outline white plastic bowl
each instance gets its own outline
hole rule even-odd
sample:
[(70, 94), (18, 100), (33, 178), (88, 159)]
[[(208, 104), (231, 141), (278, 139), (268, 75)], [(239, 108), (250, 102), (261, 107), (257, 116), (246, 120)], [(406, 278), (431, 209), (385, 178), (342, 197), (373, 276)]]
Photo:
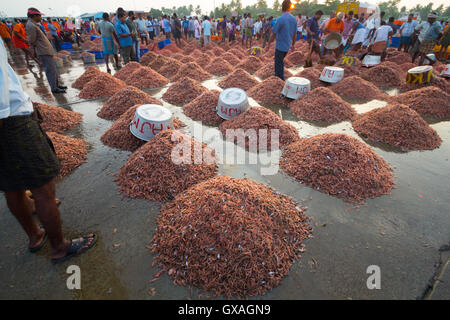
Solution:
[(344, 75), (344, 69), (339, 67), (326, 66), (323, 70), (319, 78), (319, 80), (330, 83), (336, 83), (343, 79)]
[(155, 135), (164, 130), (171, 129), (172, 127), (172, 112), (166, 108), (159, 105), (151, 104), (146, 104), (137, 108), (135, 114), (133, 121), (130, 124), (130, 130), (133, 135), (138, 138), (142, 140), (147, 141), (151, 140)]
[(245, 91), (239, 88), (228, 88), (221, 92), (219, 96), (218, 104), (217, 109), (217, 113), (222, 119), (228, 120), (239, 115), (247, 109), (249, 105), (248, 103), (248, 99), (247, 95)]
[(293, 99), (297, 99), (309, 92), (311, 88), (310, 81), (308, 79), (300, 77), (291, 77), (286, 80), (286, 82), (282, 91), (282, 95), (283, 95), (288, 98)]

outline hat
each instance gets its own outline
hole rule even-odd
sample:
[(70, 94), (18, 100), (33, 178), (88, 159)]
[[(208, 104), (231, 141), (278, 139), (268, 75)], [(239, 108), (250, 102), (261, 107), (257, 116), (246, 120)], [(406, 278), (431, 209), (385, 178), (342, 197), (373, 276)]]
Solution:
[(428, 14), (428, 18), (437, 18), (437, 14), (433, 12)]
[(28, 15), (39, 15), (43, 16), (44, 14), (39, 11), (38, 9), (34, 8), (29, 8), (27, 12)]
[(337, 12), (337, 17), (341, 19), (344, 17), (344, 13), (343, 12), (339, 12), (338, 14)]

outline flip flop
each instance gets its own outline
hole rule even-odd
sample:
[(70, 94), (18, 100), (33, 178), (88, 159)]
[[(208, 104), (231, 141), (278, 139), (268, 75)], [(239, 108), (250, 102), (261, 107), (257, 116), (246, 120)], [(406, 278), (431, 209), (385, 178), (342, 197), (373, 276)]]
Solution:
[(71, 240), (71, 244), (69, 249), (65, 256), (64, 256), (60, 258), (50, 260), (55, 264), (60, 263), (69, 259), (72, 257), (79, 255), (85, 252), (94, 246), (98, 237), (94, 233), (93, 235), (93, 239), (89, 246), (81, 250), (80, 250), (89, 239), (89, 237), (88, 236), (84, 236), (80, 239), (81, 238)]
[(43, 239), (39, 245), (35, 247), (31, 248), (29, 248), (29, 252), (34, 253), (38, 252), (45, 244), (47, 240), (48, 236), (46, 231), (45, 230), (45, 234)]

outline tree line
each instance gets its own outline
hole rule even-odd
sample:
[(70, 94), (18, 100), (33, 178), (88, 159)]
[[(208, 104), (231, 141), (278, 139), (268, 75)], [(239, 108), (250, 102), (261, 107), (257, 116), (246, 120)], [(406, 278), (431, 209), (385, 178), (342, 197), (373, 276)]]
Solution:
[[(214, 17), (219, 18), (225, 15), (229, 17), (235, 12), (241, 15), (244, 13), (251, 13), (254, 17), (263, 12), (267, 16), (272, 16), (276, 17), (280, 15), (281, 9), (281, 0), (275, 0), (272, 6), (268, 5), (266, 0), (256, 0), (253, 5), (248, 5), (244, 7), (241, 0), (232, 0), (228, 3), (223, 3), (210, 12), (204, 12), (199, 5), (195, 7), (192, 5), (168, 8), (163, 7), (159, 9), (151, 9), (152, 16), (159, 17), (165, 14), (168, 15), (175, 13), (180, 17), (194, 15), (200, 16), (205, 14)], [(414, 7), (408, 9), (404, 6), (400, 8), (399, 4), (401, 0), (388, 0), (378, 4), (380, 11), (385, 11), (387, 18), (391, 17), (398, 18), (409, 13), (416, 13), (420, 15), (422, 19), (426, 19), (427, 15), (432, 11), (437, 12), (440, 20), (446, 20), (450, 18), (450, 6), (444, 7), (445, 5), (435, 6), (432, 2), (426, 5), (419, 4)], [(295, 15), (300, 14), (308, 16), (312, 16), (318, 10), (322, 10), (325, 15), (329, 15), (332, 11), (336, 11), (337, 7), (343, 1), (335, 0), (326, 0), (322, 4), (315, 0), (307, 0), (305, 1), (300, 1), (292, 12)]]

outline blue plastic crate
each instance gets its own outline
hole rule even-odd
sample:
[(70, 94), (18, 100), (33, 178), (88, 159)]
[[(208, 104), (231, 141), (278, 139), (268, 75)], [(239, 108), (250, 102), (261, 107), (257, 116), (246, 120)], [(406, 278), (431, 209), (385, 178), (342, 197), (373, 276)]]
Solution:
[(168, 39), (158, 42), (158, 47), (161, 49), (167, 45), (171, 44), (171, 40), (169, 39)]
[(65, 42), (61, 44), (61, 48), (62, 50), (73, 49), (73, 46), (71, 42)]
[(392, 41), (391, 42), (390, 47), (399, 47), (400, 43), (400, 37), (392, 37)]
[(144, 49), (140, 49), (140, 56), (142, 56), (150, 50), (147, 48), (142, 48)]
[(96, 59), (104, 59), (104, 55), (103, 51), (93, 51), (89, 50), (88, 52), (92, 53), (93, 54), (94, 54)]

